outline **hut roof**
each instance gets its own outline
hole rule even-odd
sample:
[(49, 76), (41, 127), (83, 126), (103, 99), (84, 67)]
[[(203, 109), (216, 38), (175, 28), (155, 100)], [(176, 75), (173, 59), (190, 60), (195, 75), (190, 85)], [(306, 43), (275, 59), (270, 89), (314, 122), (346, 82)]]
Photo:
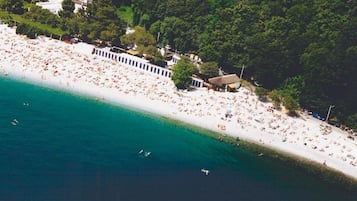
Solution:
[(228, 74), (230, 75), (226, 75), (215, 77), (208, 79), (208, 81), (212, 84), (219, 86), (221, 86), (225, 85), (239, 82), (240, 80), (236, 74)]

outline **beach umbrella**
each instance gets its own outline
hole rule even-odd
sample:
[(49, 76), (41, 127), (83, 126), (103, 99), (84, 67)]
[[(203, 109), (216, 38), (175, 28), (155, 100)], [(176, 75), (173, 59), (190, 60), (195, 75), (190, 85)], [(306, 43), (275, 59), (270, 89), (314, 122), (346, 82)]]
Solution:
[(229, 107), (226, 111), (226, 114), (231, 114), (232, 113), (232, 109), (230, 108)]

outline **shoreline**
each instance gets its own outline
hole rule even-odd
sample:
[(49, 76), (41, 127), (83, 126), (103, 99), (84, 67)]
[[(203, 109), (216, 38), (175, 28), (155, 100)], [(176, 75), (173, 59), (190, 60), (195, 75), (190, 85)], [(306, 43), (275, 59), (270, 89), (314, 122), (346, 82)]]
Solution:
[[(239, 89), (238, 93), (225, 93), (202, 89), (191, 91), (176, 91), (171, 80), (152, 75), (132, 68), (126, 68), (114, 62), (90, 54), (93, 47), (87, 44), (78, 44), (72, 45), (44, 37), (34, 40), (27, 39), (23, 36), (16, 35), (15, 30), (4, 25), (0, 25), (0, 39), (2, 43), (0, 47), (0, 75), (31, 83), (96, 99), (115, 105), (145, 112), (177, 121), (234, 138), (238, 137), (244, 141), (271, 149), (277, 152), (281, 152), (319, 164), (326, 163), (327, 167), (342, 173), (357, 182), (357, 143), (347, 138), (347, 134), (333, 127), (330, 134), (324, 135), (321, 131), (320, 125), (326, 123), (316, 121), (308, 116), (304, 116), (305, 119), (288, 117), (282, 112), (270, 109), (271, 104), (258, 102), (257, 97), (244, 88)], [(229, 109), (233, 117), (224, 117)], [(22, 60), (18, 58), (27, 58)]]
[(36, 84), (32, 81), (1, 75), (0, 73), (0, 78), (4, 78), (10, 80), (48, 89), (78, 97), (84, 98), (91, 101), (108, 105), (108, 104), (114, 107), (118, 107), (125, 110), (130, 111), (149, 118), (157, 119), (164, 122), (182, 127), (196, 132), (200, 135), (204, 135), (226, 144), (233, 148), (237, 148), (249, 151), (259, 157), (282, 161), (284, 161), (288, 166), (302, 169), (306, 172), (316, 176), (332, 183), (339, 183), (344, 184), (347, 189), (354, 189), (357, 185), (356, 179), (335, 169), (324, 166), (321, 164), (311, 160), (285, 151), (270, 147), (261, 145), (255, 142), (241, 140), (237, 141), (233, 136), (226, 135), (221, 139), (222, 133), (217, 132), (189, 123), (150, 112), (142, 110), (136, 107), (125, 105), (118, 103), (112, 103), (102, 99), (95, 99), (95, 97), (84, 93), (78, 95), (78, 92), (60, 89), (55, 86), (43, 85)]

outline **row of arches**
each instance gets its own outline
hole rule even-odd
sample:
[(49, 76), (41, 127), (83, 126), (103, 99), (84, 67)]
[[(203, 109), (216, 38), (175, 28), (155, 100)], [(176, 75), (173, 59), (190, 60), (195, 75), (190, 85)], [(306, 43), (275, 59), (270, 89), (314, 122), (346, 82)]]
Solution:
[[(114, 60), (118, 62), (122, 65), (128, 67), (134, 67), (154, 74), (167, 78), (171, 78), (172, 72), (170, 69), (168, 69), (155, 65), (148, 63), (148, 61), (135, 56), (130, 55), (125, 53), (119, 53), (109, 52), (111, 51), (95, 48), (94, 48), (92, 53), (99, 56), (104, 57), (104, 58)], [(203, 80), (198, 79), (193, 77), (192, 82), (192, 86), (195, 87), (203, 87)]]

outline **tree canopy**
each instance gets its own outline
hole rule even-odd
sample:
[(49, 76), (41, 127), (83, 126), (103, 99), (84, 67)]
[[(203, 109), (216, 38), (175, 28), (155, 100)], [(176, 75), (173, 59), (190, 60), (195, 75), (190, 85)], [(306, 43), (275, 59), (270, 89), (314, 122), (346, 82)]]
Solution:
[(105, 41), (108, 41), (116, 43), (119, 41), (119, 37), (124, 34), (124, 24), (122, 20), (118, 17), (116, 11), (116, 7), (113, 5), (111, 0), (93, 0), (92, 2), (87, 4), (87, 9), (82, 9), (78, 12), (77, 19), (79, 29), (78, 30), (78, 34), (85, 40), (92, 41), (98, 39)]
[(138, 26), (136, 27), (135, 28), (133, 33), (132, 33), (121, 36), (121, 42), (123, 45), (132, 46), (134, 45), (147, 47), (148, 46), (155, 46), (156, 44), (155, 38), (142, 27)]
[(65, 18), (69, 18), (73, 16), (74, 15), (75, 5), (73, 1), (71, 0), (63, 0), (61, 6), (62, 4), (62, 10), (60, 10), (58, 14), (59, 14), (60, 17)]
[(22, 0), (0, 0), (0, 8), (1, 8), (11, 13), (18, 14), (23, 14), (24, 12), (24, 7), (23, 9), (24, 4)]
[(173, 72), (172, 77), (172, 79), (175, 85), (178, 89), (186, 89), (190, 86), (192, 79), (192, 74), (195, 72), (197, 72), (197, 68), (186, 58), (181, 58), (176, 65), (174, 65), (172, 72)]
[(219, 70), (218, 63), (216, 62), (206, 62), (200, 65), (200, 73), (208, 77), (209, 78), (214, 77), (219, 75)]

